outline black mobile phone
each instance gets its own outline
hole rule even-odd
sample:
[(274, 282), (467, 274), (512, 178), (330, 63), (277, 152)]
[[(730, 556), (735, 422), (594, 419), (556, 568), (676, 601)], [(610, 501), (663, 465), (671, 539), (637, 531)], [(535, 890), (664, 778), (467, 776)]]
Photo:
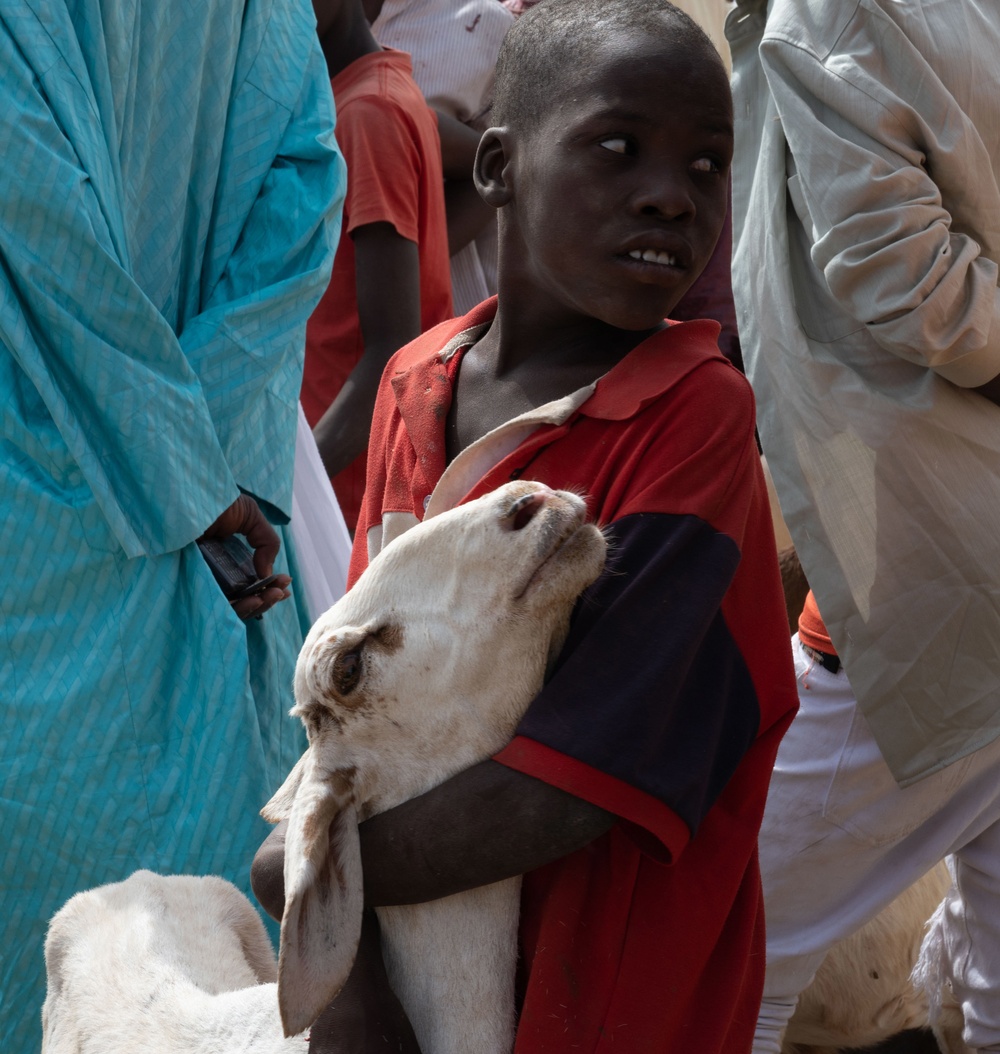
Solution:
[(201, 539), (197, 544), (226, 598), (232, 601), (259, 594), (275, 581), (277, 575), (271, 575), (261, 579), (257, 578), (253, 562), (253, 552), (239, 536), (232, 535), (224, 538)]

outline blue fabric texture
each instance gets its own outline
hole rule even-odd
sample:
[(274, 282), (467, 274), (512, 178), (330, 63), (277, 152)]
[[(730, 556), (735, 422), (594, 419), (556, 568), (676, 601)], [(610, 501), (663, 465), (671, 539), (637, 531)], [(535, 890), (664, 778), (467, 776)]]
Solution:
[(303, 748), (297, 724), (286, 717), (301, 628), (291, 601), (246, 626), (232, 613), (193, 542), (242, 491), (252, 494), (278, 525), (288, 520), (305, 321), (329, 280), (346, 174), (333, 135), (333, 102), (308, 0), (0, 0), (0, 551), (9, 577), (0, 597), (0, 907), (5, 923), (0, 955), (0, 1050), (7, 1054), (37, 1053), (44, 986), (43, 945), (46, 922), (72, 893), (147, 867), (160, 872), (220, 873), (247, 890), (249, 863), (267, 828), (257, 813)]

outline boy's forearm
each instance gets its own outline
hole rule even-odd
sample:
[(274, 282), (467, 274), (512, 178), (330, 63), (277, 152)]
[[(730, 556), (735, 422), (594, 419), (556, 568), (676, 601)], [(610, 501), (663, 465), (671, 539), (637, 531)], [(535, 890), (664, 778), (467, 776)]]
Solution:
[(372, 354), (365, 357), (357, 364), (343, 387), (314, 429), (314, 437), (327, 474), (332, 478), (345, 469), (364, 451), (368, 442), (374, 406), (382, 370), (389, 355), (378, 349), (373, 349)]
[(543, 782), (493, 761), (485, 761), (455, 776), (425, 794), (366, 821), (360, 828), (366, 904), (374, 906), (423, 902), (527, 872), (577, 850), (608, 830), (616, 820), (612, 814)]
[[(611, 828), (616, 818), (610, 813), (543, 782), (492, 761), (481, 762), (425, 794), (370, 819), (359, 827), (367, 906), (424, 902), (530, 871), (581, 848)], [(250, 875), (254, 893), (269, 915), (280, 920), (284, 906), (283, 865), (286, 822), (278, 825), (255, 855)]]

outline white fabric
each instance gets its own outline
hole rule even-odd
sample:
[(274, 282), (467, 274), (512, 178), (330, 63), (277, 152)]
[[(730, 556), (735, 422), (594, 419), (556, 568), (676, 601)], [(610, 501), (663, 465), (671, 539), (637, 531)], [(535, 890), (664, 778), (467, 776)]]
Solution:
[(966, 388), (1000, 374), (1000, 106), (1000, 9), (994, 0), (849, 0), (772, 0), (740, 0), (726, 27), (732, 53), (738, 136), (734, 177), (734, 290), (745, 362), (758, 399), (760, 435), (787, 523), (835, 647), (843, 658), (876, 738), (896, 777), (905, 785), (1000, 736), (1000, 408)]
[(409, 52), (412, 58), (414, 79), (429, 104), (468, 124), (474, 124), (488, 112), (492, 103), (494, 66), (501, 42), (514, 18), (497, 0), (386, 0), (372, 26), (372, 31), (381, 45)]
[(313, 622), (344, 594), (352, 545), (349, 532), (302, 408), (299, 403), (296, 443), (292, 512), (290, 526), (298, 569), (297, 587), (302, 588), (310, 618)]
[(796, 636), (792, 640), (801, 707), (778, 751), (759, 840), (767, 926), (767, 967), (764, 995), (754, 1046), (755, 1054), (778, 1054), (781, 1034), (799, 994), (811, 980), (830, 945), (854, 932), (945, 856), (952, 853), (960, 899), (942, 924), (948, 963), (943, 967), (966, 1011), (966, 1042), (984, 1048), (1000, 1042), (1000, 782), (995, 776), (1000, 760), (1000, 742), (996, 742), (907, 788), (898, 787), (855, 701), (846, 673), (831, 674), (805, 652)]
[[(500, 45), (514, 18), (497, 0), (386, 0), (371, 29), (381, 45), (409, 52), (413, 62), (413, 77), (429, 105), (480, 131), (486, 129), (492, 101), (495, 64)], [(476, 239), (451, 258), (454, 310), (459, 317), (496, 292), (496, 224), (491, 224)]]

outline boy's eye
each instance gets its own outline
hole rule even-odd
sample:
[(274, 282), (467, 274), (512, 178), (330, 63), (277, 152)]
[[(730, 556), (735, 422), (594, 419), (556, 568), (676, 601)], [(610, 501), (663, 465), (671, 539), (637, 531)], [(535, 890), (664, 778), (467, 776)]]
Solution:
[(601, 140), (599, 144), (603, 148), (615, 153), (624, 154), (629, 153), (630, 144), (626, 138), (619, 136), (615, 136)]
[(708, 157), (700, 157), (692, 164), (692, 168), (699, 172), (708, 173), (715, 173), (721, 170), (719, 163), (712, 158)]

